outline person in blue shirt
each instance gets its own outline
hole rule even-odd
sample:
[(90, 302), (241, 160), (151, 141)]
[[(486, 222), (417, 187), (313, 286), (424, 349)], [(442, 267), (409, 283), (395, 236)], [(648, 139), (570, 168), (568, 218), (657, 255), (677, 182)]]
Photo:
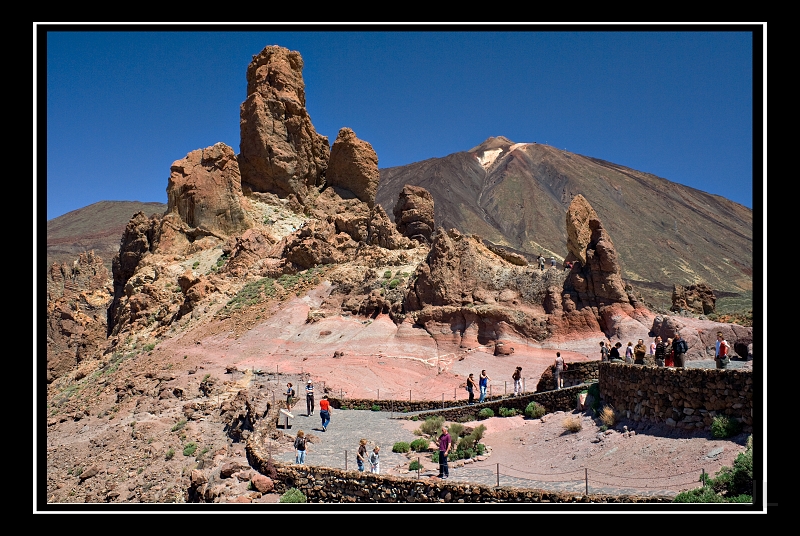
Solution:
[(487, 374), (485, 370), (482, 370), (479, 379), (479, 385), (480, 393), (479, 402), (484, 402), (486, 397), (486, 393), (488, 388), (488, 382), (490, 379)]

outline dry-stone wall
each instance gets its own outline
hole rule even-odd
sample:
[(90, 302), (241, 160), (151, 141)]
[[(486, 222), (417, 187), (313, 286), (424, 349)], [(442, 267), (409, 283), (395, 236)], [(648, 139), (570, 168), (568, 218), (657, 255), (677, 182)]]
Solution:
[(657, 367), (616, 363), (599, 363), (599, 391), (603, 401), (631, 420), (662, 423), (685, 429), (709, 429), (715, 416), (724, 416), (738, 420), (744, 432), (753, 432), (753, 384), (752, 371), (746, 370)]

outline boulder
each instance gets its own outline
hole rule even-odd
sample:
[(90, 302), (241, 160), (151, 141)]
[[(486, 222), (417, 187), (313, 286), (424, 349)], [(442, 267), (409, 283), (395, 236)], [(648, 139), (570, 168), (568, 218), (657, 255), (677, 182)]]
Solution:
[(326, 181), (327, 185), (341, 188), (349, 191), (357, 198), (367, 204), (370, 209), (374, 207), (377, 188), (380, 176), (378, 168), (378, 157), (371, 145), (365, 141), (358, 139), (352, 129), (345, 127), (340, 130), (331, 150), (329, 164), (326, 175)]

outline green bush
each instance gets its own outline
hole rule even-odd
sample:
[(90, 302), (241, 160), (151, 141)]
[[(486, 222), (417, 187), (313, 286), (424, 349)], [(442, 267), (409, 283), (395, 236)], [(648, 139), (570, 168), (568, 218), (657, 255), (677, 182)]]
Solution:
[(192, 456), (195, 452), (197, 450), (198, 446), (195, 442), (190, 442), (184, 447), (183, 451), (183, 455), (186, 456)]
[(390, 289), (394, 289), (399, 285), (400, 281), (397, 279), (393, 279), (389, 282), (388, 286)]
[(438, 437), (441, 430), (442, 426), (445, 421), (444, 417), (439, 416), (427, 417), (420, 427), (420, 429), (425, 435)]
[(741, 429), (741, 425), (739, 421), (734, 418), (730, 418), (726, 416), (717, 416), (712, 420), (711, 429), (711, 433), (714, 438), (721, 439), (735, 435), (739, 433)]
[(292, 487), (283, 494), (281, 496), (279, 500), (280, 503), (306, 503), (307, 501), (305, 494), (296, 488)]
[(499, 408), (499, 416), (504, 417), (512, 417), (516, 415), (517, 415), (517, 410), (513, 408), (508, 408), (503, 407)]
[(409, 470), (417, 470), (422, 469), (422, 466), (418, 459), (413, 459), (409, 464)]
[(430, 443), (429, 439), (423, 438), (419, 438), (414, 440), (410, 443), (410, 449), (416, 452), (420, 452), (427, 451), (429, 448)]
[(391, 279), (392, 275), (392, 274), (391, 270), (388, 270), (384, 272), (383, 277), (386, 279)]
[(545, 407), (533, 401), (531, 401), (525, 408), (524, 412), (527, 417), (535, 419), (540, 418), (545, 415), (546, 411)]
[(406, 453), (410, 451), (410, 444), (407, 442), (395, 442), (392, 448), (392, 452), (399, 453)]
[(478, 414), (478, 417), (482, 419), (490, 418), (495, 416), (494, 411), (490, 408), (487, 407), (480, 410)]
[(167, 460), (171, 460), (174, 457), (175, 453), (175, 452), (174, 448), (170, 447), (167, 452), (165, 456), (166, 461)]
[(716, 474), (715, 479), (706, 475), (701, 488), (679, 493), (672, 502), (689, 503), (752, 503), (753, 477), (752, 442), (752, 435), (747, 440), (745, 452), (739, 454), (734, 461), (733, 467), (722, 467)]
[(171, 429), (171, 431), (174, 432), (180, 430), (186, 425), (187, 421), (185, 418), (181, 418)]
[(381, 409), (381, 407), (377, 404), (373, 404), (371, 408), (371, 411), (380, 411)]
[(448, 428), (448, 431), (452, 438), (454, 439), (459, 437), (465, 435), (465, 428), (462, 424), (458, 423), (451, 423)]

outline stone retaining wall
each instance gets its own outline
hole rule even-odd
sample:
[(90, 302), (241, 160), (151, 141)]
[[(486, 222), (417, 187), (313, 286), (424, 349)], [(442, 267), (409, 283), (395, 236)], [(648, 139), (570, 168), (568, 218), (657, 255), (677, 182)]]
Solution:
[(743, 432), (753, 433), (753, 379), (751, 370), (680, 368), (633, 365), (621, 363), (599, 363), (599, 389), (603, 403), (610, 405), (625, 417), (632, 420), (666, 424), (685, 429), (710, 429), (714, 417), (721, 415), (736, 419), (741, 423)]

